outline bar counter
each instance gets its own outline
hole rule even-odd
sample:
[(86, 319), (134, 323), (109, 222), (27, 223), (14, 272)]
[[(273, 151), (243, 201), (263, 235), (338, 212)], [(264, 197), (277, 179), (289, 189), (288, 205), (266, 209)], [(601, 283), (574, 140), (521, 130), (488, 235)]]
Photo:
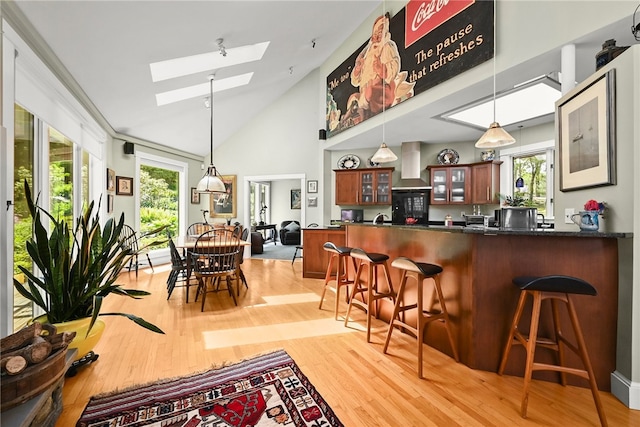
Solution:
[[(615, 369), (618, 292), (618, 239), (632, 237), (631, 233), (570, 232), (553, 230), (511, 231), (488, 228), (429, 226), (407, 226), (363, 224), (346, 224), (346, 245), (389, 255), (390, 261), (402, 255), (417, 261), (439, 264), (443, 267), (441, 282), (458, 347), (461, 362), (474, 369), (497, 372), (520, 290), (511, 283), (515, 276), (565, 275), (579, 277), (592, 284), (599, 291), (597, 296), (573, 295), (598, 384), (601, 390), (610, 391), (611, 383), (610, 375)], [(447, 354), (452, 355), (442, 323), (436, 322), (427, 327), (424, 342)], [(526, 350), (521, 346), (515, 346), (511, 353), (505, 374), (523, 376)], [(540, 336), (552, 330), (550, 308), (543, 306)], [(555, 362), (555, 352), (540, 348), (536, 351), (536, 360)], [(391, 302), (384, 301), (380, 318), (388, 322), (393, 310)], [(558, 382), (559, 375), (552, 372), (535, 372), (533, 377)], [(580, 359), (568, 350), (566, 360), (570, 366), (582, 367)], [(568, 317), (561, 306), (563, 328), (573, 339)], [(569, 384), (587, 386), (586, 380), (568, 375)], [(396, 291), (399, 285), (400, 272), (392, 268), (391, 274)], [(530, 313), (530, 301), (528, 311), (523, 316), (522, 329), (526, 332)]]

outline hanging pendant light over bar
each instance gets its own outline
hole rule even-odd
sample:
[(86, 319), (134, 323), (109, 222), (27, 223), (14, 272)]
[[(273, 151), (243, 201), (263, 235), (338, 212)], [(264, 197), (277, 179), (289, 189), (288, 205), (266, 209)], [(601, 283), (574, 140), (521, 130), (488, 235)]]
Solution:
[(202, 193), (225, 193), (226, 189), (221, 177), (213, 163), (214, 137), (214, 102), (213, 93), (214, 75), (209, 75), (210, 85), (210, 123), (211, 127), (210, 132), (210, 138), (211, 160), (206, 173), (201, 180), (197, 183), (196, 191)]
[[(386, 163), (396, 161), (398, 158), (393, 152), (392, 150), (388, 148), (385, 142), (385, 114), (386, 106), (385, 95), (386, 91), (385, 84), (386, 84), (384, 76), (380, 76), (382, 83), (382, 144), (376, 152), (371, 158), (371, 161), (375, 163)], [(388, 20), (389, 18), (386, 13), (386, 5), (383, 0), (383, 19)], [(388, 29), (388, 23), (385, 23), (384, 28)]]
[(503, 147), (515, 143), (515, 139), (507, 132), (502, 128), (496, 120), (496, 66), (497, 44), (497, 21), (496, 17), (497, 1), (494, 0), (494, 46), (493, 69), (493, 121), (487, 130), (476, 143), (474, 147), (481, 148), (492, 148)]

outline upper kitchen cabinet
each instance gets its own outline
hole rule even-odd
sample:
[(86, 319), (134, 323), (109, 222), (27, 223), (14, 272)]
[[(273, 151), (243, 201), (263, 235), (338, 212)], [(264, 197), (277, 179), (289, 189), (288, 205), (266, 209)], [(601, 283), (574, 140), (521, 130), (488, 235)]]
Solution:
[(499, 204), (500, 178), (500, 167), (501, 161), (488, 161), (486, 162), (478, 163), (471, 165), (472, 199), (472, 204)]
[(336, 179), (336, 190), (335, 201), (336, 205), (391, 205), (391, 199), (392, 173), (395, 168), (369, 168), (365, 169), (334, 170)]
[(431, 195), (431, 204), (499, 204), (500, 176), (499, 170), (501, 161), (486, 161), (481, 163), (449, 165), (435, 165), (426, 167), (430, 172), (432, 190)]
[(470, 192), (471, 170), (469, 166), (463, 165), (448, 165), (446, 166), (428, 166), (432, 188), (431, 193), (431, 204), (435, 205), (442, 204), (470, 204), (471, 197)]

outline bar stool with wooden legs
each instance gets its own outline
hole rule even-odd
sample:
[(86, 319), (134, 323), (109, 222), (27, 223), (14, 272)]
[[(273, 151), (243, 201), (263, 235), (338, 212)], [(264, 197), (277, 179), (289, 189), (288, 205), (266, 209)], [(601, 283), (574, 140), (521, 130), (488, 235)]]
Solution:
[[(423, 379), (423, 339), (427, 324), (438, 320), (443, 321), (455, 361), (459, 361), (457, 347), (454, 342), (444, 298), (440, 284), (440, 274), (444, 270), (441, 266), (427, 263), (417, 262), (405, 257), (399, 257), (392, 262), (392, 267), (402, 270), (401, 280), (394, 309), (383, 350), (386, 355), (392, 333), (395, 327), (403, 328), (411, 332), (416, 336), (418, 347), (418, 377)], [(417, 298), (416, 303), (407, 305), (405, 301), (405, 294), (407, 283), (410, 278), (414, 280), (417, 286)], [(433, 280), (432, 294), (428, 306), (424, 308), (424, 287), (426, 278)], [(404, 321), (404, 311), (417, 309), (416, 327)], [(434, 308), (436, 296), (440, 309)], [(399, 317), (402, 312), (402, 319)]]
[[(348, 302), (349, 298), (348, 285), (354, 282), (348, 278), (348, 260), (352, 260), (354, 272), (356, 271), (356, 266), (355, 261), (350, 255), (352, 248), (343, 246), (337, 246), (331, 242), (326, 242), (322, 248), (330, 254), (329, 261), (325, 277), (324, 287), (319, 305), (319, 309), (321, 309), (327, 288), (336, 294), (335, 300), (334, 315), (336, 321), (338, 319), (338, 315), (340, 295), (340, 290), (343, 286), (347, 286), (346, 301)], [(335, 280), (336, 284), (335, 287), (331, 287), (329, 283)], [(336, 271), (335, 276), (333, 272), (335, 266)]]
[[(377, 253), (368, 253), (358, 247), (351, 250), (351, 257), (359, 261), (354, 280), (354, 289), (350, 300), (345, 319), (345, 327), (347, 326), (352, 306), (355, 305), (363, 309), (366, 313), (367, 319), (366, 324), (367, 331), (366, 340), (370, 343), (371, 321), (372, 310), (377, 318), (379, 314), (379, 300), (385, 298), (390, 298), (395, 305), (396, 298), (391, 279), (388, 264), (389, 255)], [(387, 283), (387, 290), (380, 290), (378, 287), (378, 268), (383, 268), (384, 273)], [(363, 272), (366, 267), (367, 271), (367, 278), (362, 278)], [(362, 300), (356, 298), (356, 294), (361, 294)]]
[[(584, 339), (574, 305), (570, 296), (572, 294), (578, 294), (596, 296), (597, 292), (593, 286), (582, 279), (566, 276), (555, 275), (540, 277), (515, 277), (512, 282), (521, 290), (519, 299), (498, 371), (499, 376), (503, 374), (509, 354), (513, 344), (522, 344), (526, 349), (526, 363), (524, 377), (524, 388), (521, 406), (521, 417), (526, 418), (530, 384), (533, 370), (548, 370), (560, 372), (562, 385), (566, 385), (566, 373), (573, 374), (588, 380), (602, 427), (606, 426), (607, 422), (599, 394), (592, 366), (587, 351)], [(542, 301), (550, 300), (555, 334), (555, 339), (537, 338)], [(576, 341), (576, 345), (569, 341), (561, 331), (559, 319), (558, 300), (566, 305)], [(535, 362), (534, 357), (537, 345), (557, 351), (559, 365)], [(530, 328), (528, 336), (520, 331), (518, 325), (522, 316), (527, 296), (531, 296), (533, 300)], [(581, 369), (565, 366), (564, 349), (563, 344), (581, 358), (585, 369)]]

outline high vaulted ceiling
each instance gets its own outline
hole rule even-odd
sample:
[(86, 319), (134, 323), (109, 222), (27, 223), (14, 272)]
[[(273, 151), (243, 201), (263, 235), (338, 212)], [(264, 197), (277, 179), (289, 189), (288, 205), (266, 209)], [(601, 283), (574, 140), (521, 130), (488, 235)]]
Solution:
[[(253, 78), (248, 85), (215, 94), (216, 146), (222, 143), (329, 57), (371, 14), (383, 2), (379, 0), (321, 1), (306, 0), (288, 1), (99, 1), (44, 1), (16, 0), (15, 3), (116, 133), (154, 142), (201, 156), (209, 153), (209, 112), (204, 106), (204, 96), (157, 107), (155, 93), (208, 82), (209, 70), (170, 80), (152, 83), (149, 63), (219, 50), (215, 40), (223, 38), (226, 49), (268, 41), (270, 45), (261, 61), (216, 70), (216, 80), (253, 71)], [(477, 139), (482, 131), (433, 119), (436, 115), (493, 93), (490, 78), (460, 94), (448, 97), (446, 101), (406, 115), (387, 124), (386, 139), (389, 145), (428, 138), (428, 142), (469, 141)], [(604, 40), (615, 38), (619, 45), (634, 44), (629, 20), (598, 30), (576, 43), (577, 81), (581, 80), (594, 71), (594, 54), (599, 51)], [(533, 77), (561, 69), (558, 53), (536, 58), (536, 64), (520, 64), (500, 75), (500, 80), (507, 84), (520, 83), (523, 75)], [(339, 144), (344, 149), (372, 147), (379, 143), (379, 130), (373, 129)], [(403, 2), (388, 2), (394, 14), (402, 7)], [(634, 3), (629, 1), (631, 17)]]

